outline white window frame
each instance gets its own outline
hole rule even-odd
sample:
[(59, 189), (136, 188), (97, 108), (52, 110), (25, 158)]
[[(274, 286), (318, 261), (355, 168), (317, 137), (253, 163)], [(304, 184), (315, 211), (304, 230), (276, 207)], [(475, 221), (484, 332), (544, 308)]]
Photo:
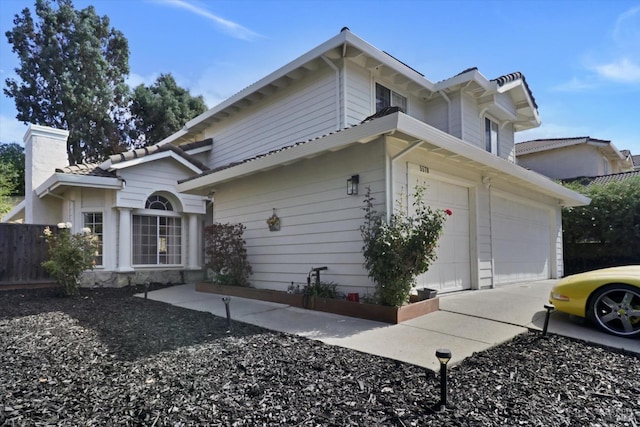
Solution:
[[(405, 114), (408, 113), (409, 104), (408, 97), (386, 86), (386, 85), (376, 81), (373, 88), (374, 110), (376, 113), (382, 110), (383, 108), (396, 106), (400, 107)], [(379, 86), (389, 91), (389, 105), (384, 107), (378, 108), (378, 92), (377, 87)], [(398, 105), (397, 98), (404, 100), (404, 105)], [(396, 98), (394, 101), (394, 97)]]
[[(485, 116), (484, 121), (484, 147), (486, 151), (491, 153), (497, 156), (499, 155), (500, 135), (500, 126), (498, 121), (489, 116)], [(495, 138), (492, 137), (495, 135)]]
[[(137, 209), (133, 212), (132, 225), (132, 265), (139, 267), (144, 266), (152, 267), (163, 266), (182, 266), (183, 262), (183, 244), (184, 234), (182, 228), (182, 215), (178, 212), (171, 210), (141, 209)], [(136, 240), (145, 236), (136, 229), (137, 218), (144, 218), (150, 219), (153, 224), (152, 218), (155, 219), (155, 234), (155, 263), (136, 263), (136, 258), (146, 256), (142, 251), (142, 246), (136, 246)], [(176, 233), (163, 235), (161, 231), (162, 227), (167, 225), (161, 225), (161, 218), (177, 220), (177, 223), (168, 227)], [(161, 250), (162, 247), (166, 247), (169, 238), (178, 238), (179, 243), (170, 245), (178, 251), (171, 254)], [(154, 194), (147, 199), (146, 206), (148, 201), (154, 197), (159, 196), (166, 200), (172, 210), (173, 208), (173, 202), (164, 196)], [(162, 257), (178, 257), (177, 263), (162, 262)]]
[[(97, 237), (98, 247), (95, 255), (96, 259), (96, 267), (102, 267), (104, 264), (104, 239), (105, 215), (103, 210), (97, 209), (83, 209), (81, 212), (82, 216), (82, 220), (83, 228), (88, 227), (91, 231), (92, 235)], [(97, 222), (92, 222), (89, 224), (87, 224), (85, 215), (98, 215), (98, 213), (101, 217), (100, 228), (100, 232), (96, 232), (93, 225), (98, 224)]]

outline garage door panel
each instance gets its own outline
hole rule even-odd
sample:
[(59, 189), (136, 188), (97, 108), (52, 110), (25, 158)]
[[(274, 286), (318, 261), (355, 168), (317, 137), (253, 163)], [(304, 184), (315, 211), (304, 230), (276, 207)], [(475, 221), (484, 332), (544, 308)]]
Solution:
[(495, 270), (494, 275), (495, 283), (505, 283), (529, 280), (549, 279), (549, 260), (551, 255), (550, 234), (550, 215), (546, 209), (496, 196), (492, 196), (492, 240)]
[(411, 188), (418, 183), (427, 186), (423, 195), (425, 203), (433, 209), (452, 209), (453, 215), (446, 218), (442, 236), (439, 241), (439, 246), (436, 251), (437, 259), (427, 272), (417, 278), (417, 286), (434, 288), (441, 292), (446, 292), (471, 288), (470, 249), (469, 193), (468, 188), (437, 180), (426, 180), (422, 177), (412, 176)]

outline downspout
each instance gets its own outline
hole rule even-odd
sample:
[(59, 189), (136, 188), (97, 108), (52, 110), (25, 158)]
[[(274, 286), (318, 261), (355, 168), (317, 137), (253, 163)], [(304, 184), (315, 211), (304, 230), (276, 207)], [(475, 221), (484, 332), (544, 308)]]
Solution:
[[(393, 165), (396, 160), (414, 150), (424, 143), (426, 141), (420, 140), (416, 140), (407, 147), (399, 152), (395, 156), (391, 156), (387, 155), (387, 166), (387, 187), (386, 210), (386, 215), (387, 221), (389, 221), (393, 210), (393, 203), (395, 191), (393, 181)], [(385, 149), (387, 149), (386, 136), (390, 134), (386, 134), (385, 137)]]
[(341, 117), (340, 112), (341, 108), (340, 97), (340, 71), (338, 67), (329, 59), (324, 55), (320, 56), (335, 73), (335, 95), (336, 99), (335, 103), (336, 117), (336, 130), (341, 130)]

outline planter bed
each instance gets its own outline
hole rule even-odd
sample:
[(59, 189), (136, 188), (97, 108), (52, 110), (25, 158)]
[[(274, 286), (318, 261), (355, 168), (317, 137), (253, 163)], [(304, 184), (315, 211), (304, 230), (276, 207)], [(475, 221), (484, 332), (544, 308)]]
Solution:
[(231, 296), (246, 298), (285, 304), (296, 307), (370, 320), (394, 324), (399, 323), (439, 310), (439, 299), (435, 298), (414, 302), (401, 307), (393, 307), (336, 299), (316, 297), (306, 297), (301, 294), (290, 294), (285, 292), (247, 287), (217, 285), (205, 282), (196, 282), (196, 291)]

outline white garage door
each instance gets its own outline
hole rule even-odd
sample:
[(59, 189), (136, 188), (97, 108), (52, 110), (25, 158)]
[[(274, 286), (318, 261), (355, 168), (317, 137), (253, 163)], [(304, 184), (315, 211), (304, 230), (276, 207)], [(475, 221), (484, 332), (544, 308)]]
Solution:
[(425, 180), (422, 176), (413, 175), (409, 188), (414, 188), (415, 184), (419, 183), (427, 187), (424, 197), (426, 204), (435, 209), (450, 209), (454, 212), (452, 216), (447, 217), (443, 234), (440, 239), (437, 251), (437, 259), (427, 272), (417, 278), (417, 288), (426, 287), (436, 289), (441, 293), (471, 288), (470, 269), (469, 206), (469, 195), (468, 188), (437, 180)]
[(494, 278), (496, 284), (532, 280), (548, 279), (551, 252), (550, 235), (550, 225), (551, 217), (548, 210), (529, 204), (522, 203), (501, 197), (492, 195), (491, 200), (494, 265), (495, 269)]

